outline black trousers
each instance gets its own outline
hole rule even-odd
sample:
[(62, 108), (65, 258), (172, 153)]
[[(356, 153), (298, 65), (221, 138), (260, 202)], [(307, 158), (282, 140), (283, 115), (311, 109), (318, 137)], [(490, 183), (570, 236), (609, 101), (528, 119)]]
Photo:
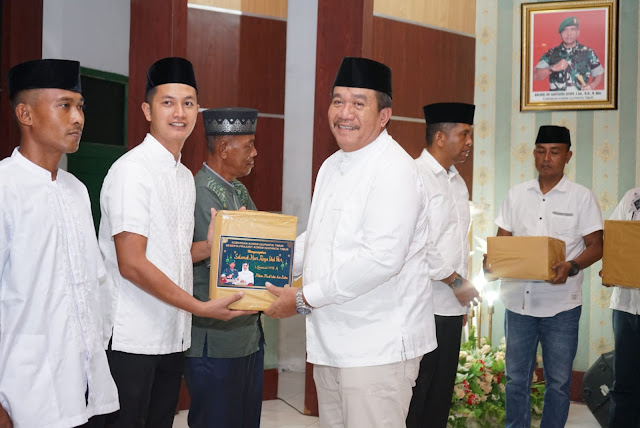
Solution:
[(106, 427), (129, 428), (172, 428), (174, 418), (176, 411), (185, 358), (183, 352), (161, 355), (147, 355), (133, 354), (117, 351), (107, 350), (107, 356), (111, 372), (118, 389), (120, 406), (120, 410), (107, 417)]
[(446, 428), (456, 375), (458, 362), (463, 321), (463, 316), (441, 316), (436, 315), (435, 319), (438, 348), (430, 353), (423, 356), (418, 377), (416, 381), (407, 419), (407, 428), (429, 427), (434, 428)]

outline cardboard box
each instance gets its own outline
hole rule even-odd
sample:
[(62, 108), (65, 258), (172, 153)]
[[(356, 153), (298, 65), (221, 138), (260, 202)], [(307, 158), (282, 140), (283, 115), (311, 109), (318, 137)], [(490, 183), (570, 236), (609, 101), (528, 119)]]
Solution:
[(514, 279), (547, 281), (555, 277), (555, 272), (551, 267), (559, 262), (565, 261), (565, 242), (559, 239), (547, 237), (502, 236), (500, 237), (487, 237), (487, 267), (493, 271), (485, 276), (488, 280), (499, 279)]
[(246, 294), (242, 299), (230, 305), (230, 309), (253, 310), (266, 310), (276, 298), (266, 290), (266, 282), (282, 287), (293, 285), (293, 258), (297, 227), (297, 217), (258, 211), (241, 210), (243, 211), (218, 211), (215, 220), (215, 226), (212, 244), (210, 272), (210, 295), (212, 299), (229, 296), (241, 290)]
[(606, 220), (604, 223), (604, 241), (602, 270), (603, 276), (602, 283), (629, 287), (640, 288), (640, 260), (638, 256), (640, 255), (640, 221), (622, 221)]

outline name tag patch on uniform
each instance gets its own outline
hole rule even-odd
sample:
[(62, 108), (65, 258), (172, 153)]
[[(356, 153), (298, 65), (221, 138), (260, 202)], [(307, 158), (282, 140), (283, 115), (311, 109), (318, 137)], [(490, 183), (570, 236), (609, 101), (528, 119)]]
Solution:
[(566, 216), (572, 216), (575, 214), (571, 213), (566, 213), (554, 211), (551, 213), (555, 215)]

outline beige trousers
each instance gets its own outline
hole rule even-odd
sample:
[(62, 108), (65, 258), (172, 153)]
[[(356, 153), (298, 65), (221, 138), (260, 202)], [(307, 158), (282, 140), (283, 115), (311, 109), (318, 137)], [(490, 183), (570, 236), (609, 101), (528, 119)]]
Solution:
[(347, 368), (339, 368), (327, 366), (314, 366), (314, 379), (317, 391), (320, 421), (321, 426), (327, 428), (404, 428), (412, 395), (412, 391), (418, 374), (421, 357), (410, 360), (378, 366)]

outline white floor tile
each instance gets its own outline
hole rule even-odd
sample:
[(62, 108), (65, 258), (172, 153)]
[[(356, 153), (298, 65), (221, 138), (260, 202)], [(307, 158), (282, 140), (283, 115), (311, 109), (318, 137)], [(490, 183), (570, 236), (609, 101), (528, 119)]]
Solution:
[[(303, 415), (304, 403), (304, 373), (290, 372), (284, 372), (279, 375), (278, 400), (263, 401), (261, 420), (261, 428), (319, 428), (320, 424), (317, 417)], [(578, 403), (571, 403), (568, 420), (564, 428), (599, 428), (600, 426), (585, 404)], [(187, 421), (188, 411), (181, 411), (174, 419), (173, 428), (188, 428)]]

